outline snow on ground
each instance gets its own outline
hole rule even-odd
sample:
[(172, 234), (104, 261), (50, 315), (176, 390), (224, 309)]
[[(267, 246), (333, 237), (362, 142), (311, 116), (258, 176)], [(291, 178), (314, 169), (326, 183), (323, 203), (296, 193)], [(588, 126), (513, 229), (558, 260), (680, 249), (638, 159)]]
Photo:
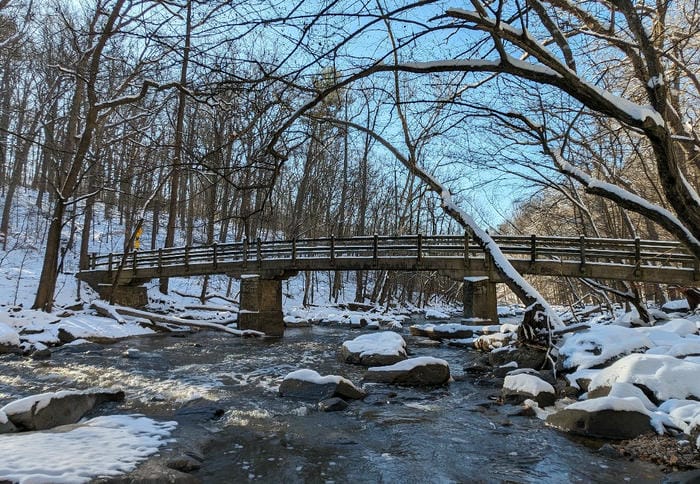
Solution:
[(559, 349), (559, 354), (564, 358), (563, 363), (565, 368), (590, 368), (610, 360), (622, 354), (627, 354), (633, 351), (653, 347), (652, 342), (646, 335), (633, 329), (616, 326), (596, 326), (594, 329), (568, 335)]
[(159, 422), (138, 415), (115, 415), (96, 418), (72, 425), (63, 426), (47, 431), (0, 435), (0, 478), (23, 483), (71, 483), (86, 482), (101, 476), (113, 476), (132, 471), (139, 463), (158, 451), (159, 447), (165, 444), (177, 424), (173, 422)]
[(589, 391), (600, 387), (611, 386), (617, 382), (625, 382), (642, 385), (651, 390), (659, 400), (667, 400), (672, 398), (681, 399), (691, 397), (700, 399), (700, 364), (686, 361), (667, 355), (652, 355), (635, 353), (622, 358), (603, 370), (593, 377), (589, 386)]

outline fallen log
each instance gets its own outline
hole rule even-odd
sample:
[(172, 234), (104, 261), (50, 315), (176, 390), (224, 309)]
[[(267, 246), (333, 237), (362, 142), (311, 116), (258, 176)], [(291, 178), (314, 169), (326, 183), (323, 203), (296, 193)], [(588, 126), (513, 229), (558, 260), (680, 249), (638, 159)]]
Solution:
[(121, 316), (121, 315), (139, 318), (144, 318), (154, 322), (176, 325), (181, 325), (213, 329), (229, 333), (240, 337), (265, 336), (262, 332), (251, 330), (240, 330), (227, 327), (218, 322), (189, 320), (172, 316), (162, 315), (127, 307), (111, 305), (101, 301), (94, 301), (90, 306), (102, 315), (116, 320), (122, 324), (126, 321)]

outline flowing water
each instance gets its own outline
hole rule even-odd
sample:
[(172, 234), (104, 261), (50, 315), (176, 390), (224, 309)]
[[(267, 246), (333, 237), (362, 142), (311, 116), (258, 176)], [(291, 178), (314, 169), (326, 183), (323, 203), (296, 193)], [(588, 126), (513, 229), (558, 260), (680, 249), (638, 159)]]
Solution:
[[(312, 368), (322, 374), (342, 375), (359, 384), (364, 369), (338, 361), (337, 354), (342, 343), (362, 333), (357, 329), (317, 327), (289, 329), (282, 340), (240, 339), (218, 332), (174, 333), (129, 339), (105, 345), (93, 344), (59, 348), (46, 363), (8, 357), (0, 361), (0, 405), (29, 394), (60, 389), (117, 386), (126, 391), (127, 400), (108, 412), (142, 413), (157, 419), (175, 419), (181, 423), (175, 438), (182, 439), (205, 428), (215, 436), (205, 448), (203, 466), (192, 474), (204, 482), (375, 482), (398, 483), (461, 482), (657, 482), (664, 478), (656, 466), (607, 457), (544, 426), (540, 420), (516, 415), (518, 407), (497, 405), (493, 399), (500, 389), (499, 383), (463, 371), (480, 355), (473, 351), (446, 346), (418, 345), (418, 341), (405, 334), (412, 356), (434, 356), (448, 360), (455, 381), (440, 389), (416, 389), (378, 385), (365, 386), (371, 395), (364, 401), (352, 402), (345, 412), (318, 412), (314, 403), (278, 397), (277, 389), (284, 375), (298, 368)], [(198, 410), (187, 411), (193, 400), (200, 405), (209, 399), (226, 412), (217, 420), (192, 421)]]

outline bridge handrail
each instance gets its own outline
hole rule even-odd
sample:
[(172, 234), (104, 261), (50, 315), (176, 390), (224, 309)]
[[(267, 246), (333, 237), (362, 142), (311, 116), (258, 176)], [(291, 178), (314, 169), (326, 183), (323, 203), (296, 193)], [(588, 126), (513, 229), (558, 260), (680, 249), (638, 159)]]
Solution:
[[(174, 247), (128, 253), (126, 268), (162, 267), (208, 263), (253, 262), (273, 259), (288, 260), (318, 258), (334, 259), (358, 257), (371, 258), (412, 257), (418, 258), (447, 257), (470, 259), (483, 257), (483, 250), (466, 235), (419, 235), (334, 237), (273, 241), (247, 240), (203, 246)], [(692, 265), (698, 270), (698, 260), (678, 242), (632, 239), (611, 239), (601, 238), (532, 236), (493, 236), (504, 254), (521, 256), (534, 262), (538, 260), (579, 260), (582, 265), (587, 262), (613, 260), (640, 267), (656, 264)], [(112, 271), (118, 268), (123, 259), (123, 254), (112, 253), (104, 255), (92, 254), (88, 271)]]

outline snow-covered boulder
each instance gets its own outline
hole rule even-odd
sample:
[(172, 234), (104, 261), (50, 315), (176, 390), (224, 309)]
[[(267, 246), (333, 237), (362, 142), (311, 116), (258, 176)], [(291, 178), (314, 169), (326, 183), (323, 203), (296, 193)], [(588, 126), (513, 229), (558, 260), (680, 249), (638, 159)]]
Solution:
[(15, 329), (4, 323), (0, 322), (0, 354), (7, 353), (16, 353), (20, 352), (19, 346), (20, 344), (20, 339), (19, 335)]
[(624, 355), (652, 347), (653, 343), (647, 335), (634, 329), (617, 326), (596, 325), (585, 331), (568, 335), (559, 350), (559, 354), (563, 359), (563, 367), (567, 369), (578, 367), (580, 369), (598, 366)]
[(389, 331), (361, 335), (352, 340), (344, 342), (341, 349), (342, 360), (348, 363), (357, 364), (367, 366), (379, 366), (392, 364), (407, 358), (406, 349), (406, 344), (402, 336), (397, 333)]
[(555, 389), (551, 384), (532, 374), (526, 373), (510, 374), (505, 377), (502, 390), (502, 397), (506, 403), (519, 404), (528, 399), (536, 401), (540, 408), (553, 405), (556, 399)]
[(120, 390), (95, 388), (82, 391), (63, 391), (33, 395), (10, 403), (1, 408), (0, 412), (5, 414), (10, 421), (20, 430), (40, 430), (52, 428), (61, 425), (76, 423), (80, 418), (97, 405), (107, 402), (124, 400), (124, 392)]
[(425, 318), (428, 319), (449, 319), (450, 316), (446, 313), (438, 310), (436, 309), (426, 309), (425, 312)]
[(473, 327), (463, 325), (456, 323), (446, 323), (444, 324), (430, 324), (412, 325), (409, 329), (412, 335), (417, 336), (423, 336), (435, 339), (463, 339), (473, 337)]
[(354, 385), (351, 381), (343, 377), (335, 375), (322, 376), (314, 370), (308, 369), (302, 369), (290, 373), (286, 375), (281, 384), (279, 390), (280, 396), (319, 401), (334, 397), (350, 399), (360, 399), (364, 397), (365, 393)]
[(681, 299), (677, 300), (673, 300), (666, 303), (660, 308), (667, 313), (682, 312), (686, 312), (690, 310), (689, 302), (685, 299)]
[(648, 389), (658, 401), (664, 401), (672, 398), (683, 399), (689, 398), (700, 399), (700, 364), (682, 360), (666, 355), (632, 354), (617, 361), (610, 366), (597, 373), (592, 379), (589, 386), (589, 392), (593, 392), (602, 387), (612, 387), (615, 382), (627, 382)]
[(609, 396), (577, 402), (568, 406), (564, 409), (548, 416), (546, 420), (547, 424), (563, 431), (588, 437), (620, 440), (634, 438), (640, 435), (654, 432), (650, 417), (650, 413), (639, 399), (635, 397), (615, 397)]
[(433, 386), (446, 384), (450, 378), (450, 373), (448, 363), (442, 359), (431, 357), (417, 357), (398, 362), (392, 365), (367, 368), (368, 370), (364, 377), (365, 381), (413, 386)]

